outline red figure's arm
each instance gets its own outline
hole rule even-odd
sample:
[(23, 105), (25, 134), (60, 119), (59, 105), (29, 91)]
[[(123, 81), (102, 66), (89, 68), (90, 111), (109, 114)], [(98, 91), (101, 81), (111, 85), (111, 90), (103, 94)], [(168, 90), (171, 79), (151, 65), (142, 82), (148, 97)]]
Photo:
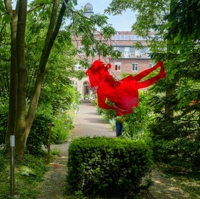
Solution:
[(159, 73), (157, 73), (159, 74), (149, 79), (142, 82), (138, 82), (137, 87), (138, 89), (143, 88), (145, 88), (153, 84), (160, 79), (165, 77), (166, 76), (163, 64), (163, 62), (159, 61), (155, 66), (142, 72), (135, 77), (139, 76), (139, 78), (142, 77), (142, 78), (148, 75), (153, 71), (157, 69), (159, 67), (161, 68)]

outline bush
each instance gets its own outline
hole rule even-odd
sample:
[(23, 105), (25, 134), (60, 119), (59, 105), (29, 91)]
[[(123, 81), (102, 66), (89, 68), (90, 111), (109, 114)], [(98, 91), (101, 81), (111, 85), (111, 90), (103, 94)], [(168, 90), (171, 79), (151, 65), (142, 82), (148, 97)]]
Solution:
[(3, 172), (5, 169), (7, 165), (7, 160), (6, 162), (4, 151), (0, 149), (0, 172)]
[(135, 140), (144, 140), (149, 143), (151, 142), (150, 133), (148, 127), (153, 117), (151, 105), (150, 107), (149, 102), (149, 97), (150, 95), (148, 91), (139, 91), (139, 102), (138, 107), (133, 108), (133, 113), (129, 114), (123, 116), (124, 120), (123, 131), (123, 135), (127, 137), (131, 138)]
[(155, 140), (153, 147), (154, 151), (154, 157), (156, 161), (160, 161), (164, 163), (173, 165), (180, 166), (187, 168), (198, 168), (200, 165), (200, 142), (195, 140), (192, 141), (188, 139), (183, 138), (179, 138), (179, 139), (170, 140), (166, 140), (162, 139)]
[(3, 143), (5, 143), (5, 139), (7, 127), (8, 115), (8, 106), (6, 105), (0, 104), (0, 145)]
[(168, 117), (165, 115), (158, 115), (149, 127), (152, 133), (152, 143), (153, 155), (155, 160), (161, 162), (168, 164), (185, 167), (189, 169), (190, 168), (200, 167), (200, 139), (199, 132), (195, 129), (199, 126), (185, 118), (185, 122), (181, 117), (175, 115), (174, 118)]
[(36, 114), (27, 142), (26, 148), (29, 153), (37, 155), (43, 152), (42, 147), (42, 145), (47, 146), (50, 130), (50, 124), (53, 123), (54, 125), (51, 130), (52, 130), (51, 143), (56, 144), (61, 143), (67, 140), (69, 132), (73, 127), (73, 116), (74, 118), (73, 112), (75, 112), (74, 108), (70, 108), (72, 109), (72, 111), (64, 112), (53, 115), (51, 106), (48, 106), (44, 107), (39, 107)]
[(93, 196), (110, 197), (120, 196), (120, 197), (137, 194), (142, 188), (147, 188), (150, 184), (142, 185), (142, 179), (152, 168), (153, 163), (151, 151), (147, 145), (143, 142), (139, 141), (134, 141), (130, 139), (111, 138), (99, 137), (83, 137), (74, 140), (69, 147), (69, 158), (67, 163), (68, 169), (67, 179), (69, 190), (74, 193), (81, 192), (85, 195)]
[(70, 131), (73, 127), (73, 122), (74, 116), (70, 116), (73, 114), (67, 113), (66, 113), (62, 115), (58, 115), (53, 121), (55, 125), (52, 130), (52, 138), (51, 142), (55, 144), (59, 144), (64, 142), (67, 141)]
[(46, 113), (41, 112), (37, 112), (32, 126), (31, 131), (28, 138), (26, 146), (26, 149), (30, 154), (37, 155), (43, 152), (42, 149), (42, 145), (46, 145), (47, 147), (49, 134), (50, 125), (52, 121), (52, 119), (50, 115)]

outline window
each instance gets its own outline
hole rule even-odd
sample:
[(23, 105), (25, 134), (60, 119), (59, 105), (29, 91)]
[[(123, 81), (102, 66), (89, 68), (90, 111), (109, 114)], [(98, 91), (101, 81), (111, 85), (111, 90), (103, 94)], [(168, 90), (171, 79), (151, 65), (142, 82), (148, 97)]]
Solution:
[(129, 35), (124, 35), (124, 40), (129, 40)]
[(116, 34), (118, 35), (115, 35), (115, 40), (120, 40), (120, 35)]
[(79, 46), (78, 50), (78, 54), (81, 55), (85, 55), (84, 48), (83, 46)]
[(130, 35), (130, 38), (131, 40), (135, 40), (135, 35)]
[(112, 50), (119, 51), (119, 47), (114, 46), (113, 48), (114, 49)]
[(115, 62), (115, 70), (120, 71), (121, 71), (121, 62)]
[(124, 58), (130, 58), (130, 48), (129, 47), (125, 47), (124, 50)]
[(75, 70), (80, 70), (81, 68), (82, 67), (78, 64), (75, 65)]
[(141, 57), (141, 49), (135, 49), (135, 57)]
[(149, 68), (152, 68), (153, 67), (153, 63), (149, 63)]
[(139, 36), (135, 35), (135, 40), (139, 40)]
[(77, 88), (77, 84), (78, 86), (77, 82), (78, 81), (72, 80), (72, 85), (76, 88)]
[(117, 34), (111, 37), (113, 38), (110, 39), (115, 40), (129, 40), (129, 35), (121, 35)]
[(149, 59), (150, 57), (150, 48), (146, 47), (146, 55)]
[(124, 40), (124, 35), (121, 35), (121, 40)]
[(137, 72), (138, 70), (138, 63), (132, 63), (132, 71)]
[(95, 46), (91, 46), (90, 49), (91, 53), (90, 51), (92, 57), (95, 57), (93, 56), (97, 55), (97, 50)]
[(115, 35), (111, 37), (111, 40), (115, 40)]
[(88, 62), (84, 65), (83, 69), (84, 71), (88, 70), (88, 68), (92, 65), (90, 64), (92, 63)]

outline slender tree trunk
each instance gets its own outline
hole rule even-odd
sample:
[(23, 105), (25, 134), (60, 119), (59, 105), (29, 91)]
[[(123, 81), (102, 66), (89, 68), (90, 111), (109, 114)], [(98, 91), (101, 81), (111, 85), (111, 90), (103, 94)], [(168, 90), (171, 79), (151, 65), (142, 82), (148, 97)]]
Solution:
[(34, 88), (32, 99), (29, 107), (27, 117), (26, 113), (27, 72), (25, 60), (25, 31), (26, 27), (27, 5), (27, 0), (18, 0), (16, 8), (16, 18), (12, 18), (13, 17), (13, 13), (10, 0), (4, 0), (5, 2), (6, 8), (9, 14), (13, 20), (11, 26), (11, 35), (12, 41), (11, 46), (11, 75), (10, 90), (9, 113), (8, 130), (6, 136), (6, 143), (9, 144), (9, 137), (11, 134), (15, 134), (15, 152), (18, 158), (23, 158), (27, 140), (29, 135), (32, 124), (35, 117), (35, 113), (38, 105), (38, 101), (40, 96), (41, 89), (44, 78), (46, 65), (53, 45), (56, 38), (61, 25), (64, 14), (68, 0), (65, 0), (62, 5), (57, 21), (56, 21), (59, 5), (60, 0), (54, 0), (53, 4), (52, 13), (49, 26), (47, 35), (45, 40), (45, 44), (43, 49), (40, 61), (39, 68)]
[(167, 89), (166, 94), (166, 102), (165, 109), (165, 113), (168, 118), (173, 118), (174, 114), (174, 113), (170, 100), (171, 102), (170, 97), (174, 92), (175, 90), (175, 85), (174, 87)]
[[(166, 98), (165, 113), (168, 118), (173, 118), (174, 114), (174, 111), (171, 105), (170, 101), (170, 97), (175, 91), (175, 86), (177, 85), (173, 84), (175, 85), (171, 85), (170, 88), (169, 87), (166, 91)], [(167, 49), (168, 53), (172, 53), (173, 51), (173, 47), (174, 41), (172, 40), (168, 40), (168, 44)], [(170, 3), (170, 9), (171, 11), (173, 7), (176, 2), (176, 0), (171, 0)]]
[(21, 158), (23, 158), (23, 152), (19, 152), (22, 151), (18, 149), (23, 148), (24, 148), (24, 138), (26, 137), (25, 132), (26, 134), (26, 124), (25, 120), (26, 114), (26, 100), (27, 80), (27, 72), (25, 60), (25, 33), (26, 27), (27, 7), (27, 0), (19, 0), (18, 22), (17, 31), (17, 47), (16, 45), (17, 53), (17, 60), (18, 78), (17, 103), (17, 107), (16, 124), (15, 128), (16, 155), (20, 157)]
[(13, 11), (12, 10), (9, 4), (6, 4), (6, 7), (10, 16), (11, 16), (11, 22), (10, 26), (11, 30), (11, 59), (10, 76), (9, 103), (8, 123), (7, 127), (7, 131), (5, 139), (5, 143), (7, 147), (8, 148), (10, 141), (10, 135), (14, 135), (15, 133), (16, 111), (17, 113), (17, 95), (18, 81), (17, 62), (17, 56), (16, 43), (17, 25), (18, 19), (17, 10)]
[[(43, 82), (45, 74), (45, 70), (48, 59), (49, 56), (54, 42), (56, 38), (61, 25), (62, 19), (64, 15), (64, 13), (66, 9), (66, 6), (63, 2), (58, 18), (56, 23), (56, 18), (59, 6), (59, 0), (55, 0), (54, 3), (52, 10), (52, 15), (48, 29), (47, 37), (46, 38), (44, 48), (42, 52), (41, 58), (40, 61), (39, 68), (35, 84), (32, 99), (29, 108), (26, 120), (26, 136), (24, 142), (24, 147), (26, 144), (26, 140), (27, 142), (28, 137), (33, 121), (35, 117), (35, 113), (37, 108)], [(68, 2), (67, 0), (66, 3)], [(55, 26), (55, 30), (54, 28)]]

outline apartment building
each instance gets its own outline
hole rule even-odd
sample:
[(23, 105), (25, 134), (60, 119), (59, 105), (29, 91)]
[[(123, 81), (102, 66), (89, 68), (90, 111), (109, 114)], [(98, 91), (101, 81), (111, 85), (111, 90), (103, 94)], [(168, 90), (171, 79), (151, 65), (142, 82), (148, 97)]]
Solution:
[[(149, 54), (150, 53), (147, 44), (146, 40), (141, 37), (136, 35), (134, 32), (128, 31), (119, 31), (111, 38), (110, 42), (109, 40), (111, 46), (112, 45), (114, 49), (120, 51), (121, 53), (121, 57), (117, 59), (110, 57), (111, 56), (106, 57), (102, 57), (102, 56), (97, 54), (93, 57), (87, 57), (88, 61), (92, 64), (95, 60), (102, 60), (105, 64), (110, 63), (112, 66), (110, 70), (110, 74), (118, 80), (122, 78), (122, 73), (129, 74), (137, 74), (144, 70), (145, 70), (153, 66), (153, 64), (151, 61)], [(73, 81), (78, 90), (81, 94), (83, 99), (85, 95), (89, 96), (88, 95), (90, 96), (93, 92), (90, 88), (87, 75), (81, 80), (79, 80), (74, 78)], [(82, 66), (78, 63), (75, 66), (75, 70), (82, 70), (86, 71), (87, 69), (86, 67)], [(75, 40), (77, 48), (80, 49), (82, 48), (81, 43), (81, 39), (79, 38)], [(102, 36), (97, 32), (95, 32), (95, 38), (103, 40)], [(86, 57), (85, 53), (82, 51), (79, 55), (79, 57), (85, 59)], [(139, 42), (143, 45), (141, 49), (136, 48), (136, 43)]]

